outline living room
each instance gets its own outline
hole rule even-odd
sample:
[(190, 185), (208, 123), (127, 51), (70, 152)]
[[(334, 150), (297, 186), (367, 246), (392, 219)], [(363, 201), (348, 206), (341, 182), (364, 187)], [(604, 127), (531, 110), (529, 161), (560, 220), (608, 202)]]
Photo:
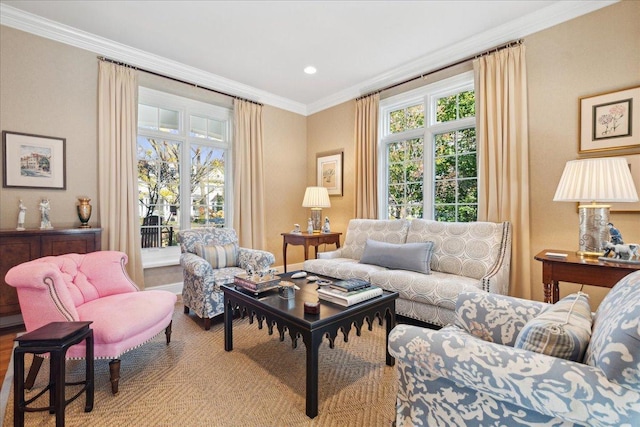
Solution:
[[(513, 295), (537, 301), (544, 300), (541, 264), (532, 257), (543, 249), (576, 250), (578, 245), (578, 211), (575, 203), (553, 202), (553, 196), (566, 162), (578, 158), (595, 156), (579, 154), (579, 98), (638, 87), (640, 79), (640, 1), (621, 1), (522, 37), (526, 49), (528, 81), (529, 181), (530, 277), (529, 283), (518, 284)], [(17, 29), (3, 22), (0, 31), (0, 130), (66, 137), (67, 186), (65, 190), (45, 190), (0, 188), (0, 229), (15, 229), (20, 199), (28, 206), (26, 228), (38, 228), (40, 220), (37, 210), (38, 202), (45, 197), (51, 200), (51, 222), (57, 229), (78, 227), (76, 204), (79, 195), (92, 197), (94, 212), (90, 225), (97, 228), (98, 159), (97, 150), (97, 85), (98, 77), (96, 53)], [(350, 219), (355, 218), (355, 103), (355, 98), (307, 115), (267, 104), (263, 106), (265, 186), (269, 190), (265, 201), (267, 244), (265, 248), (276, 256), (275, 266), (283, 267), (281, 233), (290, 231), (296, 223), (305, 224), (309, 211), (301, 205), (306, 186), (316, 184), (316, 155), (341, 149), (344, 153), (343, 196), (331, 197), (331, 207), (323, 212), (331, 218), (331, 231), (344, 232)], [(141, 72), (139, 85), (231, 108), (233, 99)], [(182, 281), (182, 268), (178, 265), (145, 269), (145, 288), (170, 288)], [(611, 222), (622, 231), (626, 242), (640, 242), (640, 211), (611, 212)], [(585, 286), (583, 290), (590, 295), (593, 311), (609, 290), (605, 288)], [(288, 264), (300, 265), (303, 260), (301, 249), (289, 248)], [(619, 156), (639, 156), (637, 141), (635, 147), (602, 154)], [(580, 284), (563, 283), (560, 291), (563, 296), (580, 290)], [(387, 97), (416, 87), (408, 84), (382, 93)], [(472, 70), (468, 62), (453, 71), (458, 72)]]

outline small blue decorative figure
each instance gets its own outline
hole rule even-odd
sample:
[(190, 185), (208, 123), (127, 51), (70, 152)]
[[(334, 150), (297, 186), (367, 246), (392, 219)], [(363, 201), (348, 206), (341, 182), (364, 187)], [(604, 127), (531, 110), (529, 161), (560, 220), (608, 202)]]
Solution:
[(608, 223), (607, 225), (609, 229), (610, 237), (610, 242), (614, 245), (620, 244), (624, 244), (620, 231), (616, 228), (614, 226), (612, 223)]

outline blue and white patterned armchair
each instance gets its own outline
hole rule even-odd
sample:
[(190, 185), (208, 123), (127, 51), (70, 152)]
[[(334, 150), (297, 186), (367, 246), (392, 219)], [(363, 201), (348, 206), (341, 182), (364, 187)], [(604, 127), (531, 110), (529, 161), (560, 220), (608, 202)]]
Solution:
[(456, 306), (457, 322), (437, 331), (405, 325), (397, 325), (389, 336), (389, 351), (396, 358), (399, 382), (396, 406), (396, 426), (632, 426), (640, 426), (640, 271), (623, 278), (603, 300), (594, 316), (591, 337), (582, 363), (562, 359), (513, 347), (520, 330), (528, 321), (549, 308), (548, 304), (487, 293), (462, 293)]
[[(184, 281), (182, 295), (185, 313), (188, 314), (190, 309), (199, 317), (203, 319), (205, 330), (209, 330), (211, 325), (211, 319), (224, 312), (224, 304), (223, 293), (219, 285), (232, 283), (235, 275), (243, 272), (250, 266), (255, 271), (261, 271), (267, 269), (275, 262), (274, 254), (261, 250), (238, 247), (238, 238), (235, 230), (228, 228), (200, 228), (179, 231), (177, 236), (181, 249), (180, 263), (183, 268), (183, 275)], [(220, 268), (214, 268), (211, 263), (211, 259), (207, 260), (201, 256), (203, 247), (224, 246), (222, 245), (233, 246), (232, 254), (233, 260), (227, 262)]]

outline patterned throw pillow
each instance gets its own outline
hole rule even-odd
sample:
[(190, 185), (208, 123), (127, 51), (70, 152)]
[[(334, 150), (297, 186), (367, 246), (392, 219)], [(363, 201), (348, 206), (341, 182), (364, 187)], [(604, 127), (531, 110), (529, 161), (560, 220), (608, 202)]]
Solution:
[(588, 295), (581, 292), (566, 296), (541, 314), (526, 323), (516, 339), (515, 348), (520, 348), (560, 358), (581, 362), (583, 361), (583, 357), (591, 336), (592, 318)]
[(430, 274), (430, 264), (433, 247), (433, 242), (396, 244), (367, 239), (362, 257), (359, 262), (365, 264), (377, 265), (391, 269), (397, 269), (420, 272), (418, 273)]
[(206, 246), (198, 243), (195, 248), (196, 250), (196, 254), (209, 262), (214, 269), (237, 266), (237, 245), (233, 243), (229, 243), (231, 244)]

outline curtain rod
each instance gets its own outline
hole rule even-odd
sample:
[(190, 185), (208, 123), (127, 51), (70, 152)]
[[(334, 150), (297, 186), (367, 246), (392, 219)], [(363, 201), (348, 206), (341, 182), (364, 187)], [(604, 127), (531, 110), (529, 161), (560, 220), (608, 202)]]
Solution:
[(130, 68), (160, 77), (199, 88), (236, 99), (244, 101), (263, 106), (263, 104), (249, 99), (244, 98), (221, 91), (183, 80), (169, 76), (145, 69), (122, 62), (101, 56), (96, 57), (101, 61), (108, 62)]
[(367, 97), (399, 86), (420, 79), (422, 79), (428, 76), (447, 69), (487, 55), (510, 47), (519, 45), (523, 43), (523, 39), (517, 39), (494, 47), (474, 56), (470, 56), (447, 65), (438, 68), (390, 85), (384, 87), (360, 96), (355, 99), (359, 100)]

